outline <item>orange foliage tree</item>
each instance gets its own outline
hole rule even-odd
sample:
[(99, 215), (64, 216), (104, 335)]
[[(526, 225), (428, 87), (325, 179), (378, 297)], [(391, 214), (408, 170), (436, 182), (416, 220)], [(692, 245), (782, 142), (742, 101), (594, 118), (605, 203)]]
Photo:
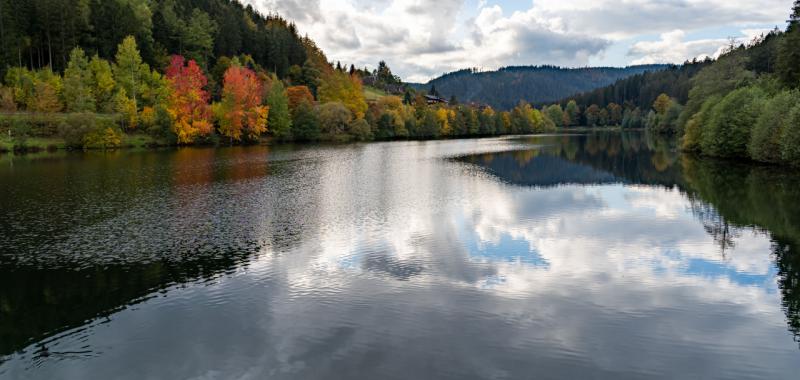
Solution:
[(239, 141), (244, 133), (250, 139), (256, 139), (267, 130), (269, 108), (262, 105), (262, 83), (252, 70), (239, 66), (232, 66), (224, 73), (224, 84), (221, 102), (214, 105), (214, 111), (220, 126), (220, 133), (234, 140)]
[(287, 96), (289, 100), (289, 107), (292, 112), (298, 105), (304, 101), (306, 101), (313, 105), (315, 99), (310, 90), (307, 86), (293, 86), (287, 88)]
[(173, 130), (178, 138), (178, 142), (182, 144), (192, 143), (196, 137), (210, 134), (213, 130), (211, 110), (209, 106), (209, 94), (204, 88), (207, 83), (207, 79), (200, 68), (193, 59), (187, 62), (182, 56), (176, 55), (172, 57), (166, 73), (170, 89), (169, 104), (168, 110), (173, 119)]

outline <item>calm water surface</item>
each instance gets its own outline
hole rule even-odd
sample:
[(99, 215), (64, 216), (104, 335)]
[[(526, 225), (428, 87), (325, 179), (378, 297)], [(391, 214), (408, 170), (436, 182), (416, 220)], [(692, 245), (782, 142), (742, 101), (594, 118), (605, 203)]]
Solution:
[(585, 135), (304, 147), (206, 149), (74, 154), (51, 159), (0, 155), (0, 378), (19, 379), (647, 379), (796, 379), (800, 370), (800, 174), (789, 170), (692, 159), (678, 154), (671, 143), (640, 134), (600, 133)]

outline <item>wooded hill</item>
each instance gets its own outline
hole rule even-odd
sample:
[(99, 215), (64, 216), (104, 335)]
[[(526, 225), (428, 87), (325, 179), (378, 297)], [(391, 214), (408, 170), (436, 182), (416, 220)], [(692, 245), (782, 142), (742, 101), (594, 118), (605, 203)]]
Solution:
[(612, 84), (620, 79), (650, 71), (656, 71), (666, 68), (666, 65), (645, 65), (620, 68), (605, 67), (589, 68), (564, 68), (553, 66), (522, 66), (502, 68), (496, 71), (481, 72), (474, 69), (466, 69), (446, 74), (425, 84), (411, 84), (415, 89), (429, 91), (434, 87), (440, 95), (448, 99), (454, 97), (461, 102), (472, 102), (489, 105), (497, 109), (507, 110), (513, 108), (522, 100), (535, 104), (552, 103), (569, 96)]
[(144, 62), (155, 68), (167, 67), (171, 53), (195, 60), (201, 67), (213, 67), (217, 57), (248, 55), (259, 65), (284, 77), (292, 65), (302, 66), (308, 58), (303, 42), (294, 25), (276, 15), (261, 15), (249, 5), (245, 6), (233, 0), (0, 0), (0, 76), (4, 76), (6, 68), (20, 66), (37, 69), (49, 66), (58, 73), (66, 68), (72, 48), (79, 46), (90, 56), (97, 54), (104, 59), (113, 60), (119, 43), (127, 36), (135, 36)]

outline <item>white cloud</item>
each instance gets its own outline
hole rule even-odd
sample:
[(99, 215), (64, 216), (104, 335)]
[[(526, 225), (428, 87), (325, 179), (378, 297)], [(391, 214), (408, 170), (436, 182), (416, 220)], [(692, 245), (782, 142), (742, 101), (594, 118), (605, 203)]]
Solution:
[(442, 0), (434, 2), (419, 0), (383, 0), (379, 1), (345, 0), (246, 0), (265, 12), (277, 12), (296, 22), (303, 33), (308, 33), (332, 59), (361, 66), (374, 66), (378, 60), (386, 60), (393, 69), (406, 80), (423, 81), (442, 73), (468, 67), (496, 68), (509, 65), (552, 64), (575, 67), (587, 65), (595, 58), (602, 58), (613, 44), (630, 44), (647, 36), (661, 35), (661, 40), (637, 42), (618, 51), (630, 50), (627, 57), (612, 57), (624, 63), (681, 62), (688, 58), (716, 53), (726, 35), (688, 41), (686, 36), (696, 31), (734, 28), (749, 36), (750, 32), (774, 24), (782, 25), (791, 6), (791, 0), (728, 1), (671, 0), (667, 1), (643, 0), (580, 0), (574, 1), (552, 0), (538, 0), (522, 11), (510, 12), (491, 1), (481, 0), (468, 6), (466, 0)]
[(632, 61), (633, 64), (671, 63), (684, 61), (688, 59), (696, 58), (701, 59), (708, 56), (715, 57), (719, 56), (723, 48), (730, 42), (726, 39), (705, 39), (701, 40), (685, 41), (685, 37), (686, 33), (681, 30), (675, 30), (661, 35), (661, 39), (656, 41), (643, 41), (635, 43), (630, 50), (628, 55), (641, 57)]

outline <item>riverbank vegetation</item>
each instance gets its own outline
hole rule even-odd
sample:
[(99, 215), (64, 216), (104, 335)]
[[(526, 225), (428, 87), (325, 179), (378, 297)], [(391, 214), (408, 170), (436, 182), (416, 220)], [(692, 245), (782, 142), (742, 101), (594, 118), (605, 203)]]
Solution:
[[(263, 15), (234, 1), (167, 0), (150, 2), (78, 0), (56, 0), (57, 6), (32, 7), (16, 2), (0, 0), (2, 9), (3, 85), (0, 90), (0, 150), (33, 150), (67, 148), (111, 148), (138, 144), (173, 145), (258, 143), (267, 139), (278, 141), (332, 141), (440, 138), (552, 131), (562, 118), (553, 123), (547, 115), (523, 102), (508, 112), (495, 112), (491, 107), (427, 99), (424, 93), (406, 87), (382, 61), (374, 71), (331, 63), (311, 39), (298, 36), (295, 26), (276, 15)], [(66, 13), (55, 15), (54, 9), (67, 9)], [(57, 15), (58, 23), (47, 23)]]
[(604, 121), (611, 122), (611, 109), (622, 103), (624, 127), (645, 127), (655, 132), (680, 135), (684, 150), (722, 158), (747, 159), (768, 163), (800, 165), (800, 1), (795, 1), (787, 31), (774, 30), (744, 44), (732, 43), (718, 59), (693, 62), (668, 70), (631, 77), (615, 84), (562, 102), (585, 110), (583, 119), (587, 125), (604, 125)]

